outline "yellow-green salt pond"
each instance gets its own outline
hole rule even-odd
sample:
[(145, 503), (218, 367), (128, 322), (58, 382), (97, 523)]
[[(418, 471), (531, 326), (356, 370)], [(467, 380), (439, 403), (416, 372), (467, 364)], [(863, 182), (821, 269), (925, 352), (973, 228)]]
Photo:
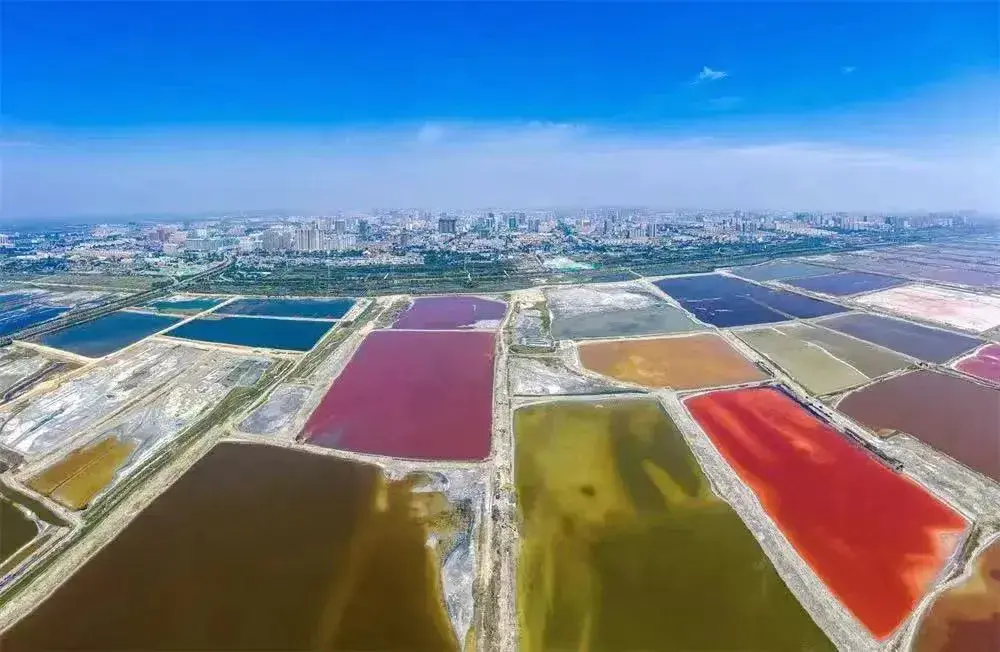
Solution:
[(833, 650), (833, 646), (781, 580), (760, 547), (733, 509), (715, 495), (678, 429), (655, 400), (558, 401), (528, 406), (515, 411), (517, 489), (521, 511), (518, 586), (521, 651), (557, 650)]

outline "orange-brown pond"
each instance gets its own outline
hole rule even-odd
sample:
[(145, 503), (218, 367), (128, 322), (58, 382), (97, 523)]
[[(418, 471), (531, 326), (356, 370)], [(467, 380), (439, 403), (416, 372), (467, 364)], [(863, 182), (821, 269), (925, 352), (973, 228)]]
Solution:
[(609, 377), (651, 387), (671, 387), (677, 389), (688, 389), (735, 384), (765, 379), (766, 375), (719, 336), (712, 334), (635, 340), (606, 341), (581, 344), (579, 348), (581, 362), (586, 368)]
[(291, 449), (223, 442), (202, 459), (33, 611), (3, 634), (0, 645), (4, 652), (23, 650), (275, 650), (314, 649), (347, 650), (450, 650), (459, 646), (443, 604), (437, 553), (427, 542), (431, 529), (460, 520), (438, 494), (416, 491), (414, 480), (388, 481), (377, 467)]
[(128, 459), (136, 447), (136, 442), (131, 440), (123, 442), (116, 437), (111, 436), (76, 450), (29, 479), (28, 486), (39, 493), (49, 496), (69, 509), (80, 510), (87, 506), (94, 496), (110, 484), (116, 472)]
[(975, 561), (972, 575), (960, 584), (951, 588), (939, 597), (925, 616), (916, 637), (914, 648), (917, 652), (994, 652), (1000, 648), (1000, 540), (995, 540)]

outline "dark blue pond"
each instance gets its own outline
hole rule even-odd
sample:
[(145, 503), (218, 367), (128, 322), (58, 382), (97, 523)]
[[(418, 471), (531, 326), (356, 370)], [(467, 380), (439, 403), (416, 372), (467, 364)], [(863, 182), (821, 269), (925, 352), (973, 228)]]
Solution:
[(854, 313), (838, 316), (815, 323), (930, 363), (942, 363), (983, 344), (981, 340), (952, 332), (923, 326), (907, 321), (878, 316), (866, 313)]
[(792, 318), (811, 318), (843, 312), (845, 307), (793, 293), (767, 288), (732, 277), (715, 274), (696, 276), (664, 279), (656, 282), (658, 287), (681, 303), (683, 307), (704, 322), (720, 327), (740, 326), (788, 320)]
[(836, 271), (831, 268), (794, 261), (773, 261), (757, 265), (734, 268), (731, 272), (744, 278), (761, 282), (824, 275)]
[(905, 280), (861, 272), (842, 272), (828, 275), (810, 277), (785, 281), (789, 285), (816, 292), (837, 296), (845, 296), (865, 292), (890, 288), (907, 282)]
[(329, 322), (245, 317), (232, 316), (219, 318), (209, 317), (192, 320), (166, 333), (171, 336), (188, 339), (241, 346), (271, 348), (298, 351), (307, 351), (335, 325)]
[(355, 303), (355, 299), (345, 298), (334, 298), (330, 299), (242, 299), (229, 304), (218, 310), (216, 314), (265, 316), (280, 317), (295, 317), (325, 319), (340, 319), (348, 312)]
[(44, 345), (91, 357), (101, 357), (130, 345), (179, 321), (180, 318), (161, 315), (123, 311), (119, 311), (59, 331), (41, 336), (38, 341)]
[(11, 335), (21, 330), (58, 316), (67, 311), (68, 307), (38, 306), (30, 306), (8, 309), (0, 313), (0, 337)]

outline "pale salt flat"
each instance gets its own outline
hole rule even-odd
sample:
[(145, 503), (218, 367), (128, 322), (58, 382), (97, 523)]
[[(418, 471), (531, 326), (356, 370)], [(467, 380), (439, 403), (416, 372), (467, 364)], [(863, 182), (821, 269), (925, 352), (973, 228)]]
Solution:
[(890, 312), (969, 331), (981, 332), (1000, 326), (1000, 297), (978, 294), (923, 284), (911, 284), (858, 297), (855, 302), (862, 305), (885, 309)]

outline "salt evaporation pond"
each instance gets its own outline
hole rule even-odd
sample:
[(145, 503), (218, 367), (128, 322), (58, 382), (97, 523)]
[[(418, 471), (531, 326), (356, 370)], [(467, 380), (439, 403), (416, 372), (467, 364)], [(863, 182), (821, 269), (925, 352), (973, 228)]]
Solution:
[(165, 299), (160, 299), (147, 303), (146, 306), (161, 312), (172, 314), (196, 314), (207, 310), (225, 301), (224, 297), (204, 297), (188, 295), (175, 295)]
[(69, 307), (57, 307), (32, 305), (6, 310), (0, 315), (0, 337), (12, 335), (17, 332), (56, 317), (68, 311)]
[(90, 357), (102, 357), (126, 347), (142, 339), (176, 324), (181, 318), (139, 312), (117, 311), (87, 322), (80, 323), (65, 329), (42, 335), (37, 339), (40, 344)]
[(177, 372), (170, 380), (165, 389), (135, 401), (111, 420), (102, 423), (96, 439), (91, 434), (82, 442), (75, 442), (72, 452), (49, 463), (26, 481), (29, 487), (72, 510), (87, 508), (102, 492), (131, 474), (169, 445), (177, 436), (216, 406), (236, 387), (249, 387), (257, 382), (270, 364), (269, 359), (244, 357), (225, 351), (176, 346), (176, 359), (164, 358), (163, 364), (175, 364)]
[(948, 288), (914, 284), (862, 296), (856, 299), (858, 303), (911, 317), (979, 333), (1000, 326), (1000, 297), (964, 292)]
[(382, 330), (369, 334), (306, 423), (300, 437), (312, 444), (357, 452), (421, 459), (461, 460), (481, 460), (489, 455), (491, 440), (495, 336), (491, 331), (429, 332)]
[(584, 285), (546, 290), (547, 304), (552, 315), (552, 333), (556, 339), (577, 339), (678, 333), (704, 329), (682, 310), (672, 305), (647, 287), (636, 284), (621, 285)]
[(0, 562), (7, 560), (21, 548), (32, 540), (38, 533), (38, 528), (35, 522), (30, 519), (17, 507), (5, 497), (0, 494)]
[(761, 282), (827, 275), (836, 270), (830, 268), (797, 261), (782, 261), (772, 261), (757, 265), (738, 267), (731, 270), (736, 275), (755, 281)]
[(245, 298), (230, 303), (217, 310), (216, 314), (261, 316), (274, 317), (291, 317), (334, 320), (339, 319), (349, 312), (355, 303), (355, 299), (349, 298), (328, 298), (318, 299), (314, 298), (288, 299), (266, 298), (257, 299), (251, 298)]
[(722, 338), (713, 333), (677, 337), (606, 341), (581, 344), (579, 348), (581, 362), (586, 368), (614, 379), (652, 387), (669, 387), (681, 390), (736, 384), (765, 380), (769, 377), (757, 366), (734, 349)]
[(982, 340), (956, 333), (935, 328), (926, 327), (907, 321), (863, 313), (853, 313), (822, 320), (816, 323), (825, 327), (927, 362), (943, 363), (959, 355), (970, 351), (983, 344)]
[(468, 516), (438, 492), (422, 490), (412, 479), (389, 481), (377, 467), (279, 447), (222, 442), (142, 511), (105, 546), (83, 563), (33, 611), (1, 634), (0, 647), (6, 652), (26, 650), (281, 650), (304, 649), (458, 650), (459, 642), (444, 605), (438, 559), (446, 553), (442, 543), (469, 529)]
[(910, 364), (906, 359), (889, 351), (875, 347), (833, 331), (800, 322), (739, 331), (735, 335), (774, 363), (813, 394), (821, 395), (843, 391), (866, 383), (872, 378), (905, 368)]
[(335, 325), (331, 322), (321, 321), (229, 316), (225, 317), (217, 317), (213, 316), (190, 320), (165, 334), (172, 337), (246, 347), (269, 348), (296, 351), (308, 351)]
[(838, 409), (880, 434), (890, 435), (897, 431), (909, 434), (976, 471), (1000, 482), (1000, 389), (987, 387), (953, 375), (920, 369), (870, 385), (850, 394), (839, 403)]
[(996, 652), (1000, 637), (1000, 539), (996, 539), (973, 562), (971, 576), (949, 589), (935, 601), (929, 612), (925, 614), (915, 638), (913, 649), (917, 652)]
[(907, 281), (899, 279), (861, 272), (848, 271), (831, 274), (784, 281), (789, 285), (814, 292), (837, 296), (846, 296), (865, 292), (885, 289), (898, 286)]
[(447, 296), (418, 297), (411, 304), (398, 318), (393, 326), (394, 329), (437, 330), (448, 330), (478, 328), (487, 328), (496, 329), (506, 313), (506, 306), (504, 302), (480, 297), (456, 295), (458, 296)]
[(520, 637), (518, 649), (530, 652), (557, 650), (828, 650), (834, 647), (791, 593), (738, 515), (716, 495), (676, 426), (654, 400), (606, 400), (594, 401), (555, 401), (528, 406), (515, 411), (516, 480), (521, 516), (517, 582)]
[(1000, 384), (1000, 344), (992, 344), (982, 348), (969, 357), (964, 358), (956, 363), (955, 368), (962, 372), (985, 381)]
[(720, 327), (739, 326), (782, 321), (794, 318), (812, 318), (841, 312), (846, 309), (838, 305), (789, 292), (764, 287), (739, 279), (719, 274), (707, 274), (685, 277), (666, 278), (654, 283), (662, 290), (679, 301), (682, 306), (702, 321)]
[(966, 527), (966, 520), (907, 477), (892, 471), (778, 389), (768, 387), (713, 392), (687, 399), (684, 403), (729, 464), (751, 490), (785, 537), (846, 608), (865, 625), (876, 639), (885, 640), (908, 616), (933, 583)]

